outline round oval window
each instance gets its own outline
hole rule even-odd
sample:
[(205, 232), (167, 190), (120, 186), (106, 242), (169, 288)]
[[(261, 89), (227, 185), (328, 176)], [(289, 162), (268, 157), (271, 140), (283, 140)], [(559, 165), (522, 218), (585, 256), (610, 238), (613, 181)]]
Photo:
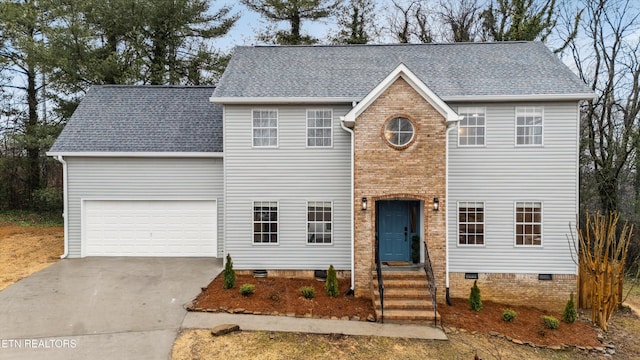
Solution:
[(384, 133), (386, 139), (391, 145), (399, 147), (407, 145), (413, 138), (414, 134), (414, 127), (410, 120), (406, 118), (402, 117), (396, 117), (387, 122)]

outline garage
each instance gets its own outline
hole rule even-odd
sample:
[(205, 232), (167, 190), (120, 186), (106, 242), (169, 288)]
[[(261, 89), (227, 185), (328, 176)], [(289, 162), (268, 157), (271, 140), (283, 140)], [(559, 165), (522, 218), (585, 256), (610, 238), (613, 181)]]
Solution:
[(217, 257), (217, 201), (213, 200), (83, 200), (82, 205), (82, 232), (83, 236), (82, 256), (123, 256), (188, 257)]

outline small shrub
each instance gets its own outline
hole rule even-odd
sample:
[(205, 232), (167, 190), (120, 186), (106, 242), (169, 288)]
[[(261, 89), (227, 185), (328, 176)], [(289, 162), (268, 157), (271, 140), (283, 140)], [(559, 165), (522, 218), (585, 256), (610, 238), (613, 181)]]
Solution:
[(557, 329), (559, 325), (559, 323), (558, 319), (552, 316), (544, 315), (542, 316), (542, 320), (545, 326), (550, 329)]
[(325, 284), (325, 288), (327, 293), (329, 297), (334, 297), (338, 296), (339, 292), (339, 288), (338, 283), (336, 272), (332, 264), (330, 266), (327, 273), (327, 279)]
[(233, 269), (233, 263), (230, 254), (227, 254), (226, 258), (226, 262), (223, 275), (224, 277), (224, 286), (223, 284), (224, 289), (230, 289), (234, 287), (235, 286), (236, 276), (235, 272)]
[(252, 284), (243, 284), (240, 288), (240, 294), (244, 296), (248, 296), (254, 293), (255, 289), (255, 286)]
[(577, 318), (577, 312), (573, 297), (574, 297), (573, 293), (571, 293), (568, 302), (567, 302), (563, 312), (562, 317), (563, 321), (570, 324), (574, 322)]
[(313, 299), (315, 296), (315, 290), (314, 288), (309, 286), (305, 286), (305, 287), (300, 288), (301, 295), (306, 299)]
[(477, 279), (474, 283), (470, 293), (469, 301), (471, 309), (477, 312), (481, 310), (482, 308), (482, 303), (481, 299), (480, 290), (477, 285)]
[(503, 320), (507, 322), (510, 322), (514, 320), (517, 316), (517, 312), (511, 309), (504, 309), (502, 315)]

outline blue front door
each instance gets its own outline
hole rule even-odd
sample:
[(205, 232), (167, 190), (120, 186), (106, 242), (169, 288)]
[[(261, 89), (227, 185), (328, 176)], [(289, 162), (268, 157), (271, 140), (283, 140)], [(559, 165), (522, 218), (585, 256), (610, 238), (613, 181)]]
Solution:
[(380, 259), (382, 261), (411, 261), (411, 245), (409, 217), (410, 202), (406, 201), (397, 201), (378, 201), (378, 228)]

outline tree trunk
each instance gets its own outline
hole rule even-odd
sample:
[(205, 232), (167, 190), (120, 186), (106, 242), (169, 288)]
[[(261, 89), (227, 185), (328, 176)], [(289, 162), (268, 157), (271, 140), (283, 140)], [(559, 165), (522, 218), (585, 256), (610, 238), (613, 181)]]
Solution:
[(33, 192), (40, 187), (40, 168), (39, 164), (40, 150), (37, 139), (38, 114), (37, 113), (38, 103), (37, 96), (35, 67), (30, 63), (28, 67), (27, 83), (28, 118), (25, 127), (25, 136), (26, 142), (25, 147), (27, 154), (27, 195), (29, 203), (32, 203), (33, 196)]

